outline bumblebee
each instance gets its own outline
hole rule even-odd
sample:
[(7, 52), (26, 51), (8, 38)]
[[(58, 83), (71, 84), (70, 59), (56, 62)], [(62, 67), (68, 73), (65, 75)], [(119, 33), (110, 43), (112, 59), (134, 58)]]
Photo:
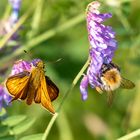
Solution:
[(100, 77), (98, 79), (101, 84), (101, 86), (100, 87), (96, 87), (96, 89), (99, 93), (106, 92), (108, 97), (107, 101), (109, 105), (111, 105), (113, 100), (113, 91), (120, 87), (123, 88), (127, 89), (131, 89), (135, 87), (135, 84), (129, 80), (122, 77), (121, 75), (119, 66), (118, 66), (115, 64), (111, 62), (112, 63), (107, 64), (103, 64), (101, 68), (100, 75)]

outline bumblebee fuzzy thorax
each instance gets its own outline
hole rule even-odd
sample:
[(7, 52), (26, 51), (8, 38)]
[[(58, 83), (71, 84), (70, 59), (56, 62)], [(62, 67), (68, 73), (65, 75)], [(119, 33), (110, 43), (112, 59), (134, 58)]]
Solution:
[(103, 90), (108, 91), (112, 91), (120, 87), (122, 77), (121, 79), (121, 76), (119, 70), (115, 68), (113, 68), (109, 70), (102, 74), (101, 81), (103, 85)]

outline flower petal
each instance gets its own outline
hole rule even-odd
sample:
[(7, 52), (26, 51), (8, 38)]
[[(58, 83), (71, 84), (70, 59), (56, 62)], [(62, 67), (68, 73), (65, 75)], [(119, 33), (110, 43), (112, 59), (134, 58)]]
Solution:
[(80, 89), (83, 101), (84, 100), (86, 100), (88, 96), (87, 92), (88, 84), (88, 77), (85, 75), (81, 81), (80, 85)]

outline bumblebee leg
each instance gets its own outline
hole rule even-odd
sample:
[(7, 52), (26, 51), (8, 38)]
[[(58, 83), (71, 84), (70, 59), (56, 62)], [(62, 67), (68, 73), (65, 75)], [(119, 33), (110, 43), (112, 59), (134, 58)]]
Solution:
[(100, 94), (104, 93), (103, 92), (103, 90), (99, 87), (95, 87), (96, 91)]

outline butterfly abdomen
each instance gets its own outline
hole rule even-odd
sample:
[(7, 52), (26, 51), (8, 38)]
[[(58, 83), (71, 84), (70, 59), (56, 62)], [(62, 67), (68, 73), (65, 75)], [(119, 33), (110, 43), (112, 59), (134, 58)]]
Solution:
[(32, 74), (30, 76), (29, 85), (27, 93), (27, 97), (26, 102), (28, 105), (32, 104), (32, 103), (35, 98), (37, 90), (41, 83), (41, 78), (42, 70), (41, 70), (37, 68), (36, 68), (32, 70)]

